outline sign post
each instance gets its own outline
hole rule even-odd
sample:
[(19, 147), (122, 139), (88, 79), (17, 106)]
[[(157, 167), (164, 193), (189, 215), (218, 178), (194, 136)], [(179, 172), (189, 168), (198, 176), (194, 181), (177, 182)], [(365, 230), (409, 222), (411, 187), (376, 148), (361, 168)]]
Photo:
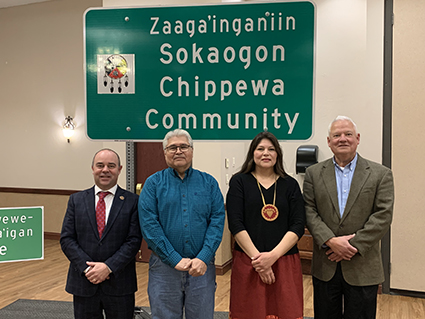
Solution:
[(265, 128), (281, 140), (307, 140), (312, 134), (314, 71), (315, 7), (310, 1), (295, 2), (251, 3), (189, 6), (124, 8), (118, 9), (89, 9), (85, 15), (85, 60), (86, 82), (87, 134), (92, 139), (135, 140), (161, 140), (168, 130), (179, 128), (187, 129), (195, 140), (249, 140)]
[(24, 208), (0, 208), (0, 263), (5, 262), (44, 259), (44, 207), (26, 207)]

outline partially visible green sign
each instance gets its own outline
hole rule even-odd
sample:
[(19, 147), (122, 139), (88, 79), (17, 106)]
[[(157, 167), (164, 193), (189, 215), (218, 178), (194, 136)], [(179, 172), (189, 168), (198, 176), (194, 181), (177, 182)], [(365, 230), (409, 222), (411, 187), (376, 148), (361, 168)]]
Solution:
[(26, 207), (24, 208), (0, 208), (0, 263), (4, 262), (29, 260), (44, 259), (44, 207)]
[(280, 140), (307, 140), (312, 134), (314, 71), (315, 7), (310, 1), (295, 2), (246, 3), (215, 5), (89, 9), (85, 15), (85, 57), (86, 79), (87, 133), (91, 139), (136, 140), (161, 140), (170, 129), (180, 128), (187, 129), (195, 140), (249, 140), (265, 128), (276, 135)]

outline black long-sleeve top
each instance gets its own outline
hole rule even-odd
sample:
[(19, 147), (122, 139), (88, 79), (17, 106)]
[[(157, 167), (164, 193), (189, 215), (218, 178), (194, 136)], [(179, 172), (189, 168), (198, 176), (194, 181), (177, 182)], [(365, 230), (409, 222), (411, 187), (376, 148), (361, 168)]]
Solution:
[[(287, 232), (291, 231), (298, 235), (299, 239), (304, 234), (305, 222), (306, 222), (305, 215), (304, 201), (298, 183), (294, 178), (287, 176), (285, 178), (279, 177), (277, 183), (266, 189), (260, 185), (266, 204), (273, 204), (274, 190), (277, 184), (275, 205), (279, 211), (279, 216), (273, 221), (267, 221), (262, 217), (261, 210), (264, 205), (256, 179), (251, 173), (246, 174), (238, 174), (232, 177), (226, 199), (227, 214), (230, 232), (234, 235), (244, 230), (247, 231), (256, 248), (261, 252), (266, 252), (270, 251), (277, 246)], [(288, 255), (299, 252), (296, 244), (285, 254)], [(235, 242), (235, 249), (241, 251), (241, 247)]]

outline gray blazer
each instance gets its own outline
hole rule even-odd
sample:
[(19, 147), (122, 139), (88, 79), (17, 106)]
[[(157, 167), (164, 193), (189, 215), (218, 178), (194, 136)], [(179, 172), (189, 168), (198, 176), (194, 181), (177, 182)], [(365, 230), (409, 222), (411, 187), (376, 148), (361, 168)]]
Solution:
[(344, 213), (340, 218), (334, 163), (331, 158), (309, 167), (306, 171), (303, 190), (306, 207), (307, 226), (314, 240), (312, 267), (312, 275), (323, 281), (329, 281), (335, 274), (337, 263), (328, 260), (323, 244), (332, 237), (354, 234), (356, 235), (349, 242), (358, 249), (358, 253), (349, 261), (341, 261), (342, 272), (345, 280), (351, 285), (360, 286), (374, 285), (384, 282), (384, 276), (380, 248), (380, 240), (388, 230), (392, 220), (394, 197), (394, 189), (392, 171), (382, 165), (365, 159), (359, 155)]

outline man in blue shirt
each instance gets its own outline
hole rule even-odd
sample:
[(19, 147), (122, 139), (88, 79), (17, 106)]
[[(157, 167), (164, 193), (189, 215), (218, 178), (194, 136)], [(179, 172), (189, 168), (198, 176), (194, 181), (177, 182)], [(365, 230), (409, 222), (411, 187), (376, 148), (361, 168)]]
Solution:
[(170, 319), (183, 318), (183, 310), (187, 319), (212, 319), (214, 311), (215, 275), (214, 256), (222, 238), (225, 214), (223, 198), (217, 182), (211, 175), (192, 168), (193, 150), (193, 142), (188, 132), (180, 129), (176, 129), (165, 136), (163, 143), (165, 159), (169, 168), (155, 173), (146, 180), (139, 199), (139, 216), (144, 238), (153, 252), (150, 257), (148, 292), (153, 319)]

